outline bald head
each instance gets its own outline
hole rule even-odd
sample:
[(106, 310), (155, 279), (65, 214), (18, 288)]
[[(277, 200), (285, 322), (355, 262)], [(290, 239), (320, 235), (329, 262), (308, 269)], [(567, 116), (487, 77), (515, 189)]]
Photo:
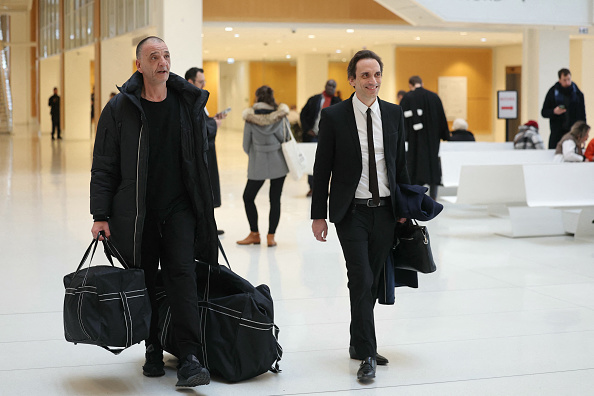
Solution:
[(148, 36), (139, 42), (136, 48), (136, 59), (140, 59), (141, 58), (142, 48), (146, 43), (151, 42), (157, 42), (164, 43), (164, 42), (161, 38), (154, 36)]

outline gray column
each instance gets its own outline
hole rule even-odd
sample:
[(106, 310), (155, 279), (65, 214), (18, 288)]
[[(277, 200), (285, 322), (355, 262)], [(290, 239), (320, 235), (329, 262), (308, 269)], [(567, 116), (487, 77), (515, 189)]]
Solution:
[(155, 19), (157, 30), (157, 35), (165, 41), (171, 53), (171, 71), (183, 77), (186, 71), (191, 67), (201, 67), (203, 59), (202, 54), (202, 26), (203, 16), (202, 10), (203, 0), (178, 0), (172, 1), (156, 0), (154, 3)]
[(309, 54), (305, 55), (297, 56), (297, 105), (299, 112), (306, 103), (310, 96), (321, 93), (324, 90), (325, 84), (328, 79), (328, 57), (325, 55), (314, 55)]

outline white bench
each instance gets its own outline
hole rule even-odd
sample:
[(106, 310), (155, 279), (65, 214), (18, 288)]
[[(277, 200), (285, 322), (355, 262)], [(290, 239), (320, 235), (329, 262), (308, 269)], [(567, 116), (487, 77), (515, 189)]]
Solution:
[(516, 237), (562, 235), (567, 232), (579, 237), (594, 237), (594, 182), (594, 164), (572, 163), (555, 164), (551, 163), (535, 164), (493, 165), (462, 165), (457, 197), (448, 200), (460, 204), (489, 205), (491, 214), (498, 206), (504, 206), (508, 212), (511, 223), (511, 233), (504, 235)]
[(446, 141), (440, 143), (440, 153), (448, 151), (490, 151), (509, 150), (513, 150), (513, 142), (474, 142), (462, 141), (458, 142), (454, 141)]
[(547, 207), (563, 209), (563, 223), (565, 231), (573, 234), (577, 237), (594, 237), (594, 163), (564, 163), (556, 164), (523, 165), (524, 182), (526, 189), (526, 201), (528, 206), (532, 208), (540, 208)]
[(534, 163), (552, 163), (554, 155), (554, 150), (496, 150), (494, 151), (444, 151), (440, 153), (442, 173), (442, 183), (444, 187), (455, 187), (459, 186), (461, 166), (466, 165), (504, 165)]

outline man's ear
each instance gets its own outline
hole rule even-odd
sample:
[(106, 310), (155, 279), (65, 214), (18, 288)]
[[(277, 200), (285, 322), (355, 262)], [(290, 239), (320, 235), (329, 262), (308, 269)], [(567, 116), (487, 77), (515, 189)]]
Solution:
[(137, 70), (141, 73), (142, 73), (142, 71), (140, 66), (140, 62), (137, 58), (135, 61), (135, 62)]

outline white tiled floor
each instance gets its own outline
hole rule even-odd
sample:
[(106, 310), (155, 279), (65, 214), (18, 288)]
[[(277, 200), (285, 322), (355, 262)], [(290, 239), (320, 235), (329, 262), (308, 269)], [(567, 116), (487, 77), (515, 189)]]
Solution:
[[(168, 360), (166, 377), (150, 379), (141, 375), (144, 349), (139, 344), (116, 357), (97, 347), (67, 344), (62, 335), (62, 276), (74, 270), (91, 238), (88, 193), (91, 146), (90, 142), (51, 141), (48, 134), (39, 139), (19, 130), (17, 138), (0, 134), (0, 268), (0, 395), (157, 395), (181, 393), (203, 395), (324, 395), (591, 395), (594, 384), (594, 244), (569, 237), (510, 239), (493, 234), (507, 230), (506, 219), (488, 217), (484, 208), (446, 205), (444, 212), (429, 225), (438, 272), (421, 276), (419, 290), (398, 289), (396, 306), (377, 306), (376, 315), (379, 351), (390, 359), (388, 367), (379, 367), (376, 381), (363, 386), (354, 379), (358, 363), (347, 358), (349, 307), (343, 258), (333, 226), (328, 241), (322, 245), (311, 236), (306, 181), (285, 181), (281, 222), (277, 232), (278, 247), (236, 245), (249, 231), (241, 197), (245, 181), (247, 158), (241, 150), (241, 131), (221, 130), (217, 142), (224, 205), (214, 211), (220, 228), (226, 231), (221, 239), (235, 271), (255, 284), (268, 283), (275, 301), (275, 312), (284, 354), (279, 375), (268, 373), (243, 383), (229, 384), (215, 378), (209, 386), (175, 391), (175, 360)], [(261, 230), (267, 230), (267, 183), (257, 199)]]

